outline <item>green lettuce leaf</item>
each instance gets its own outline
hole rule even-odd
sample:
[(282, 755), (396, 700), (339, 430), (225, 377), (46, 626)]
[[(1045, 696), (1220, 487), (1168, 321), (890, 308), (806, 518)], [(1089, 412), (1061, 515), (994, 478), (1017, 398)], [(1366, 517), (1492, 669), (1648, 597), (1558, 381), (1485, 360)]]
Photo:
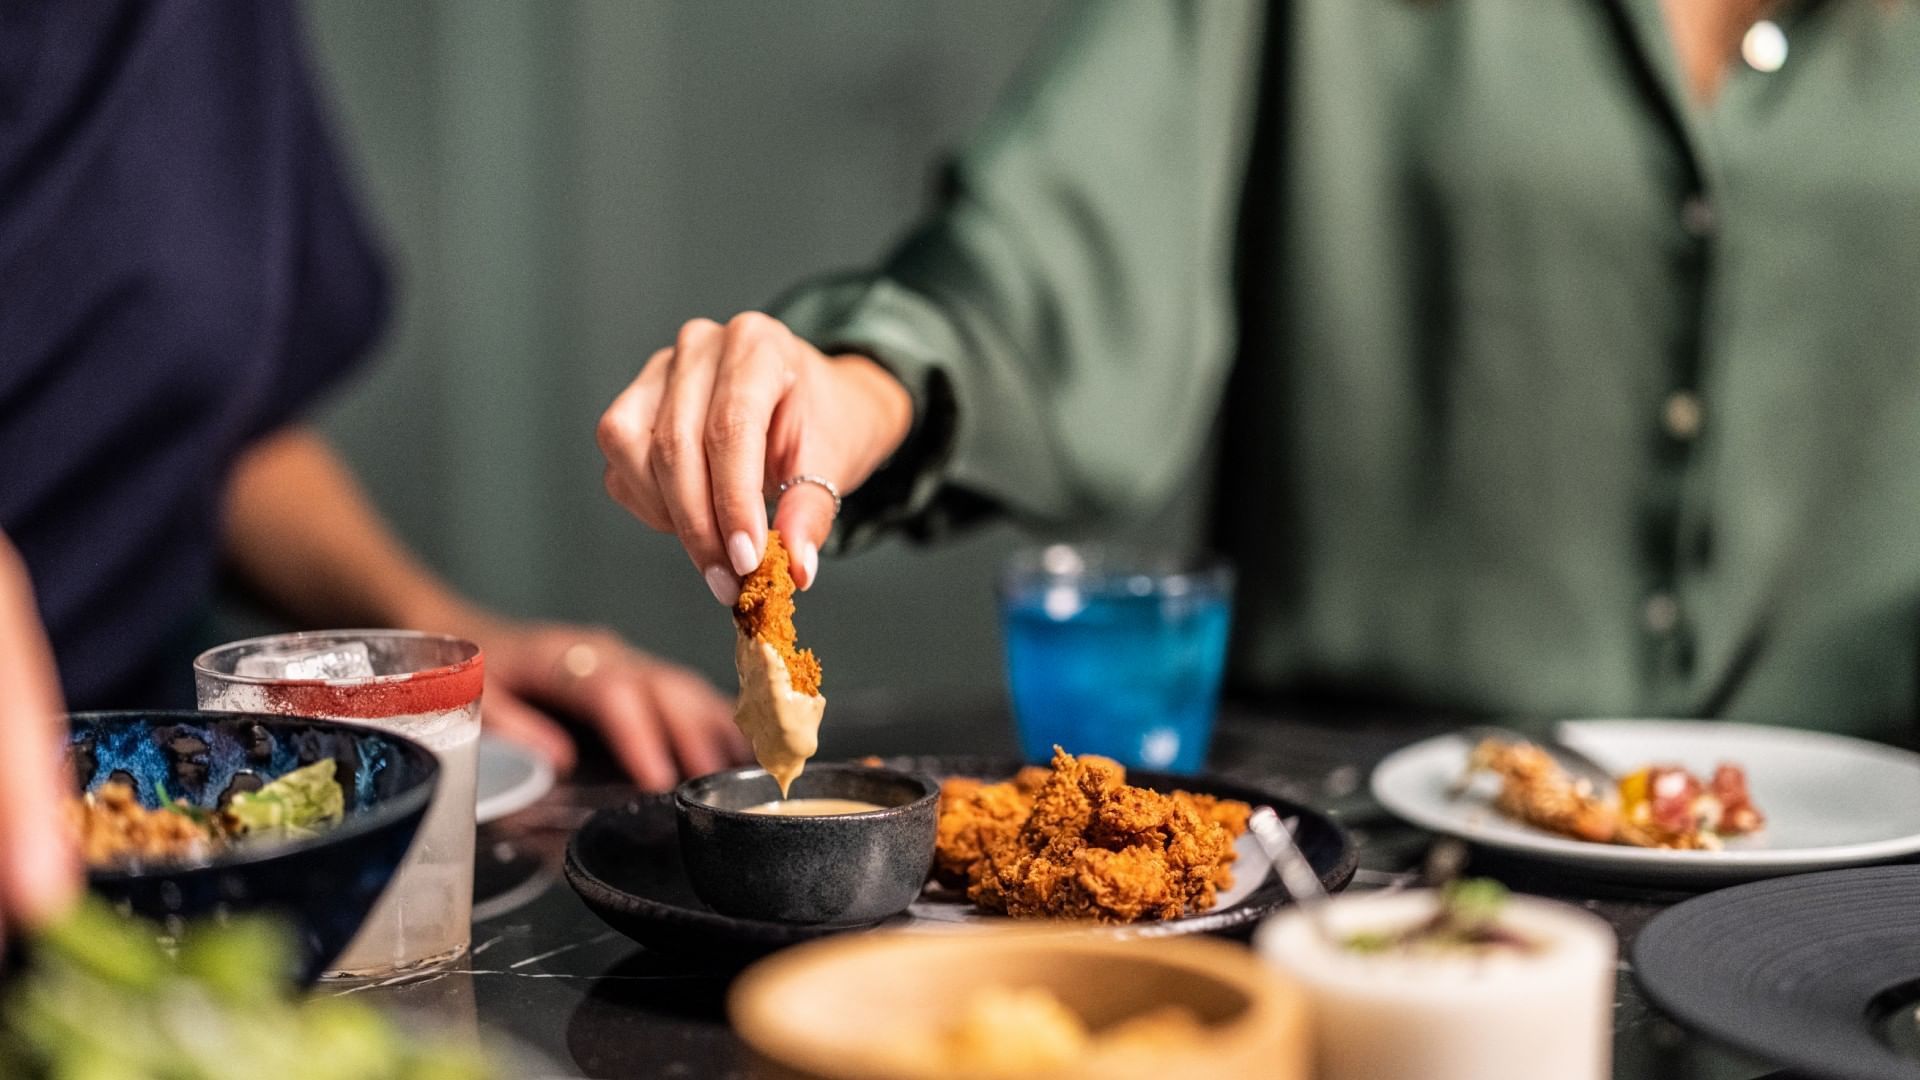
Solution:
[(235, 831), (245, 834), (299, 838), (315, 834), (321, 826), (336, 823), (344, 816), (344, 791), (335, 778), (336, 762), (330, 757), (289, 772), (254, 791), (234, 795), (224, 812)]

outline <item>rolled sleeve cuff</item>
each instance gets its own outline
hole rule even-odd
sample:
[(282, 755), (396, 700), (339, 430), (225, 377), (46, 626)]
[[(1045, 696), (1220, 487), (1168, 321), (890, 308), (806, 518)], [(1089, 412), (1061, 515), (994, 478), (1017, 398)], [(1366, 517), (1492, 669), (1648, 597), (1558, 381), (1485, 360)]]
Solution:
[(775, 306), (773, 313), (798, 334), (828, 355), (853, 353), (868, 357), (895, 377), (912, 397), (913, 418), (909, 433), (895, 453), (859, 488), (846, 497), (826, 548), (832, 553), (866, 547), (889, 533), (904, 533), (923, 540), (947, 532), (985, 509), (970, 506), (971, 500), (942, 498), (955, 443), (956, 407), (951, 358), (960, 354), (960, 342), (945, 319), (926, 299), (885, 278), (860, 277), (812, 285)]

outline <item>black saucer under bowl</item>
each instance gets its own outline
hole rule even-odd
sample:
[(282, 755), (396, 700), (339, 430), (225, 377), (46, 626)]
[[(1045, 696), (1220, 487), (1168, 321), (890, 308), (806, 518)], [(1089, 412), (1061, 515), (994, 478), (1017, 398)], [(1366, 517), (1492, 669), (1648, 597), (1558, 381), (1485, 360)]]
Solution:
[[(971, 910), (963, 897), (934, 890), (923, 893), (905, 913), (864, 924), (804, 924), (728, 916), (712, 909), (695, 892), (684, 864), (675, 808), (670, 796), (649, 796), (596, 812), (573, 834), (563, 868), (569, 884), (599, 919), (649, 950), (711, 965), (732, 965), (799, 943), (869, 926), (920, 926), (943, 932), (965, 931), (977, 921), (993, 925), (1007, 921), (991, 915), (975, 921), (960, 913)], [(1329, 892), (1344, 889), (1355, 872), (1358, 857), (1352, 840), (1330, 817), (1270, 792), (1221, 777), (1131, 772), (1129, 781), (1158, 790), (1181, 789), (1275, 807), (1284, 819), (1297, 819), (1296, 838)], [(1240, 898), (1210, 910), (1160, 922), (1111, 929), (1128, 937), (1208, 933), (1246, 937), (1258, 922), (1287, 903), (1287, 894), (1278, 880), (1261, 869)], [(894, 770), (936, 777), (964, 776), (997, 779), (1011, 776), (1020, 762), (994, 758), (951, 756), (889, 758), (883, 763)]]
[(313, 837), (285, 843), (241, 847), (204, 862), (133, 864), (89, 873), (91, 891), (161, 923), (227, 913), (261, 912), (285, 919), (298, 943), (301, 980), (310, 982), (348, 944), (403, 859), (436, 788), (439, 767), (432, 752), (402, 736), (368, 727), (325, 720), (241, 713), (178, 711), (77, 713), (70, 717), (69, 749), (79, 787), (90, 791), (115, 778), (129, 784), (147, 807), (159, 805), (159, 787), (202, 808), (216, 808), (231, 796), (322, 758), (334, 758), (345, 795), (346, 819)]
[(670, 795), (642, 797), (622, 807), (598, 811), (576, 831), (568, 846), (564, 866), (567, 882), (604, 923), (650, 950), (680, 958), (725, 964), (749, 960), (786, 946), (844, 931), (847, 927), (785, 923), (731, 917), (712, 910), (694, 893), (681, 857), (677, 820)]

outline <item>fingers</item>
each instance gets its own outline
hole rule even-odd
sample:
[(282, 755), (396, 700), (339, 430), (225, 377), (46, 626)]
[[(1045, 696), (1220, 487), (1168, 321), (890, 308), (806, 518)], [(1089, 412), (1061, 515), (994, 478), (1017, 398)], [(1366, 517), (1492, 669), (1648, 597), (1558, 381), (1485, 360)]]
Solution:
[(596, 429), (596, 441), (608, 463), (605, 478), (610, 496), (654, 529), (672, 533), (672, 523), (652, 484), (650, 462), (651, 434), (674, 351), (670, 348), (655, 352), (637, 377), (615, 400), (603, 414)]
[(670, 534), (673, 530), (671, 518), (653, 486), (649, 484), (643, 487), (629, 482), (627, 475), (611, 464), (606, 469), (603, 478), (608, 494), (619, 504), (655, 530)]
[(731, 719), (731, 706), (705, 681), (688, 671), (664, 665), (657, 665), (651, 669), (647, 685), (658, 718), (666, 731), (674, 753), (686, 775), (695, 776), (717, 771), (744, 757), (745, 741)]
[(62, 766), (62, 705), (52, 657), (38, 619), (25, 569), (10, 545), (0, 535), (0, 738), (6, 749), (0, 756), (0, 921), (36, 924), (54, 916), (78, 895), (79, 862), (58, 810), (68, 795), (67, 776)]
[(716, 373), (706, 419), (706, 446), (715, 521), (736, 575), (745, 576), (759, 565), (764, 549), (767, 524), (763, 490), (768, 434), (777, 405), (792, 379), (786, 353), (796, 339), (785, 327), (772, 317), (752, 311), (735, 317), (726, 328), (726, 346)]
[(556, 771), (564, 775), (571, 772), (577, 763), (577, 751), (573, 741), (561, 725), (499, 686), (488, 685), (483, 702), (483, 721), (488, 732), (531, 749), (552, 763)]
[(818, 575), (819, 551), (832, 526), (835, 513), (834, 501), (831, 495), (817, 485), (808, 483), (795, 485), (782, 495), (776, 512), (775, 525), (787, 544), (791, 557), (795, 582), (803, 590), (810, 589)]
[(678, 779), (671, 752), (660, 724), (654, 715), (644, 687), (635, 681), (606, 679), (599, 682), (590, 696), (587, 708), (588, 718), (595, 724), (625, 770), (643, 791), (664, 792), (672, 789)]
[(707, 462), (705, 438), (713, 388), (725, 339), (722, 329), (711, 321), (697, 320), (683, 327), (668, 374), (667, 383), (652, 432), (649, 462), (653, 481), (673, 523), (673, 529), (718, 602), (729, 606), (737, 599), (739, 580), (716, 529)]
[(771, 316), (748, 311), (723, 326), (700, 318), (684, 324), (673, 347), (654, 354), (640, 375), (603, 414), (596, 437), (608, 462), (605, 483), (610, 496), (650, 526), (675, 533), (718, 601), (729, 605), (737, 599), (739, 579), (760, 565), (768, 527), (764, 493), (771, 431), (803, 364), (817, 353)]
[(485, 710), (489, 730), (533, 747), (570, 769), (576, 749), (564, 730), (543, 711), (556, 709), (597, 729), (625, 771), (644, 789), (668, 791), (681, 776), (712, 772), (746, 756), (746, 743), (731, 720), (731, 705), (694, 672), (647, 656), (606, 630), (550, 623), (502, 633), (487, 645), (498, 661), (489, 673)]

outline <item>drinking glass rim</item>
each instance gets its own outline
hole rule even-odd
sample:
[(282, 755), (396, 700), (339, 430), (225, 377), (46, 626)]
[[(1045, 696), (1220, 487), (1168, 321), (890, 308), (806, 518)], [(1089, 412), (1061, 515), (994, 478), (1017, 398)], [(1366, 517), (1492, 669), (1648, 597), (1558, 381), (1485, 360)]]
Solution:
[[(1190, 552), (1144, 548), (1122, 544), (1065, 542), (1022, 548), (1006, 560), (999, 575), (999, 590), (1003, 598), (1016, 596), (1037, 586), (1113, 582), (1145, 577), (1151, 584), (1145, 595), (1165, 594), (1173, 583), (1182, 583), (1186, 592), (1205, 590), (1231, 594), (1236, 578), (1235, 566), (1224, 554), (1209, 550)], [(1077, 560), (1077, 565), (1047, 564), (1057, 554)]]
[[(236, 684), (281, 687), (295, 685), (322, 685), (341, 688), (352, 688), (406, 682), (417, 682), (456, 677), (483, 663), (483, 649), (476, 643), (456, 635), (403, 629), (348, 629), (289, 631), (235, 640), (207, 649), (196, 656), (192, 665), (194, 673)], [(472, 655), (455, 662), (409, 672), (340, 679), (245, 676), (212, 667), (212, 658), (217, 654), (250, 646), (260, 646), (273, 642), (336, 639), (372, 638), (430, 640), (472, 648)]]

